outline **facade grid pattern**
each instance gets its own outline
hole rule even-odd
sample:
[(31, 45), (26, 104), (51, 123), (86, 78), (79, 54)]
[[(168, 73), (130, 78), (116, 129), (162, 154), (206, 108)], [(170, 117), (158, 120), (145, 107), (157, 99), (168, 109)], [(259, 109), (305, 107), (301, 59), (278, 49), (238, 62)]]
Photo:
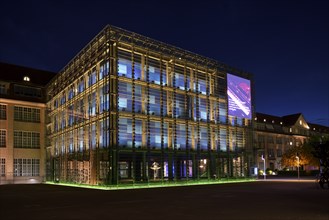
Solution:
[[(48, 102), (49, 116), (48, 133), (50, 137), (50, 143), (47, 149), (47, 179), (88, 184), (118, 184), (130, 181), (136, 182), (155, 181), (175, 181), (185, 179), (199, 180), (227, 176), (243, 177), (248, 175), (248, 148), (251, 144), (248, 137), (251, 126), (250, 120), (228, 116), (226, 90), (226, 72), (232, 69), (223, 70), (223, 66), (215, 63), (211, 60), (171, 47), (171, 54), (167, 52), (168, 45), (158, 44), (159, 49), (152, 48), (157, 41), (148, 41), (144, 38), (116, 28), (107, 27), (80, 53), (62, 71), (48, 86), (47, 94), (51, 97)], [(156, 173), (151, 168), (156, 164), (161, 168)]]

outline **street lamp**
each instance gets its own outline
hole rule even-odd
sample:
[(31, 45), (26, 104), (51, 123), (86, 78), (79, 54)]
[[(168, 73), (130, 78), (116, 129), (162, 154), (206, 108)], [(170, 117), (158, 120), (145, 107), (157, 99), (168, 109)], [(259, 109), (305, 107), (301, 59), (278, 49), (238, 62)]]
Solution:
[(298, 180), (300, 180), (299, 166), (300, 161), (298, 156), (296, 156), (297, 160), (297, 164), (298, 168), (297, 166), (298, 170)]
[(261, 159), (264, 161), (264, 170), (263, 174), (264, 176), (264, 180), (266, 180), (266, 161), (263, 155), (262, 155)]

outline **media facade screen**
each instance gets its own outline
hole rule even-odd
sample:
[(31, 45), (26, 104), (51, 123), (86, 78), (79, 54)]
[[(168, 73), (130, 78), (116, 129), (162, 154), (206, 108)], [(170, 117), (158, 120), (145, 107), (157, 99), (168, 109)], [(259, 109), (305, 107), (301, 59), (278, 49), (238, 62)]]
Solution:
[(245, 79), (234, 75), (228, 74), (227, 75), (227, 83), (228, 105), (228, 115), (233, 116), (240, 118), (244, 118), (251, 119), (252, 114), (251, 109), (251, 97), (250, 80)]

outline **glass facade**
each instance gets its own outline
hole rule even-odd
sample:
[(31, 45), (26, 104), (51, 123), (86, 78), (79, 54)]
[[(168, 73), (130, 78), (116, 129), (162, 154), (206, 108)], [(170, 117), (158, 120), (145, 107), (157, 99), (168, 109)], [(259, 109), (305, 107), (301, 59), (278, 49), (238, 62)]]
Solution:
[[(49, 157), (53, 162), (53, 167), (48, 170), (48, 178), (58, 178), (62, 181), (74, 181), (87, 184), (117, 184), (130, 179), (135, 182), (144, 181), (169, 181), (187, 178), (197, 179), (236, 175), (241, 176), (247, 175), (248, 171), (243, 169), (247, 164), (241, 164), (243, 160), (233, 161), (230, 151), (243, 156), (243, 151), (247, 144), (246, 138), (250, 123), (245, 123), (245, 119), (234, 118), (230, 121), (227, 112), (227, 105), (225, 71), (219, 69), (215, 66), (198, 65), (187, 59), (169, 57), (165, 52), (148, 50), (142, 47), (119, 43), (106, 43), (108, 49), (104, 50), (104, 54), (100, 59), (90, 60), (89, 68), (76, 73), (77, 77), (67, 82), (64, 91), (56, 89), (55, 82), (60, 84), (68, 73), (64, 71), (53, 83), (48, 90), (53, 95), (47, 104), (51, 110), (49, 114), (51, 119), (51, 146), (54, 150)], [(240, 172), (234, 172), (233, 165), (239, 163)], [(156, 173), (154, 164), (158, 164)], [(76, 62), (81, 62), (76, 58)], [(227, 123), (232, 121), (236, 123)]]

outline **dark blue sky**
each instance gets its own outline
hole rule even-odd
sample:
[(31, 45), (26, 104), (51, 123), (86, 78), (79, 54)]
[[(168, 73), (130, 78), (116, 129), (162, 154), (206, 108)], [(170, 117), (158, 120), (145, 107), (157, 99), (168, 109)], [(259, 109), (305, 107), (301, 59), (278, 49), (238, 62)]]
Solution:
[(329, 84), (328, 63), (329, 57), (328, 14), (329, 8), (327, 0), (249, 0), (201, 1), (197, 3), (193, 1), (104, 1), (64, 1), (60, 0), (52, 1), (16, 1), (2, 1), (0, 9), (0, 61), (36, 68), (53, 71), (59, 71), (108, 23), (223, 62), (229, 65), (252, 73), (254, 77), (256, 111), (279, 116), (297, 113), (302, 113), (309, 122), (321, 124), (329, 126)]

